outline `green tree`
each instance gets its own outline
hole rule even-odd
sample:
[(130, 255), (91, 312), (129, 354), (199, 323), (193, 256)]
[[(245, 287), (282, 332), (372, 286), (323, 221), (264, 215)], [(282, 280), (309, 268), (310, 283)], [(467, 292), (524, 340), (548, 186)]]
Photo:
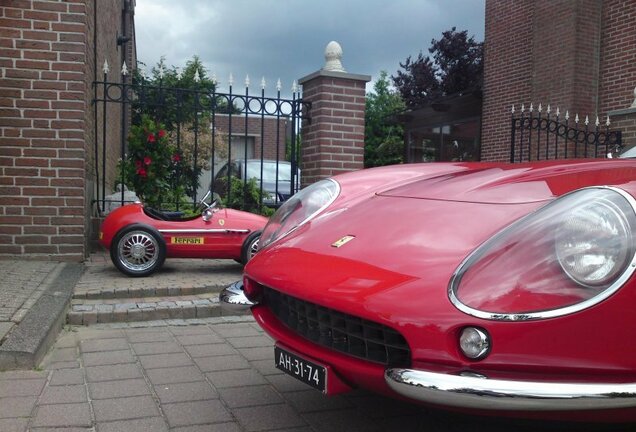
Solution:
[(390, 87), (386, 71), (381, 71), (379, 79), (375, 82), (373, 92), (367, 92), (365, 114), (365, 167), (369, 167), (403, 163), (404, 147), (403, 127), (395, 122), (394, 115), (399, 112), (404, 111), (405, 105), (399, 94)]

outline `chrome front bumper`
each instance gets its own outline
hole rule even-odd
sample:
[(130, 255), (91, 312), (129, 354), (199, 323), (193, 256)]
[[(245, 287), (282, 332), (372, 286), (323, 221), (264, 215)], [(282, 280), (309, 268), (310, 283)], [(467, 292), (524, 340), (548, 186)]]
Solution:
[(238, 312), (244, 312), (250, 309), (250, 308), (256, 304), (248, 300), (243, 291), (243, 283), (242, 280), (234, 283), (222, 290), (219, 295), (220, 305), (222, 310), (235, 313)]
[(446, 406), (486, 410), (553, 411), (592, 410), (636, 407), (636, 383), (617, 383), (595, 384), (515, 381), (490, 379), (472, 376), (461, 376), (407, 369), (388, 369), (385, 373), (385, 381), (396, 392), (410, 399)]

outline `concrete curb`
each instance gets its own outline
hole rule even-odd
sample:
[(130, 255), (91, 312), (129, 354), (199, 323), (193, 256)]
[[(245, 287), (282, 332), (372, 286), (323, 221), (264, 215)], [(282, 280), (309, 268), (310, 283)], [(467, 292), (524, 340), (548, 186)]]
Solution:
[(65, 263), (57, 273), (52, 275), (43, 294), (28, 311), (22, 321), (14, 328), (0, 347), (0, 370), (31, 369), (36, 367), (53, 344), (66, 319), (66, 313), (75, 285), (83, 273), (85, 268), (83, 264), (75, 263)]

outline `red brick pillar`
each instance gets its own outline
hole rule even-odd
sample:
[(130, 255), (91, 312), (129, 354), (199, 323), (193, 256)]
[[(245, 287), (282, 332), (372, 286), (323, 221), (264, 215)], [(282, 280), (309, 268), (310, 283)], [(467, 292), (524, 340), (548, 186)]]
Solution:
[(321, 179), (346, 172), (362, 169), (364, 165), (365, 94), (365, 85), (372, 78), (367, 75), (352, 74), (345, 72), (340, 63), (342, 52), (338, 44), (331, 41), (325, 53), (327, 63), (323, 69), (301, 78), (299, 82), (303, 87), (303, 100), (311, 103), (310, 111), (304, 114), (310, 117), (310, 122), (303, 121), (301, 133), (302, 139), (302, 156), (301, 165), (303, 186), (311, 184)]

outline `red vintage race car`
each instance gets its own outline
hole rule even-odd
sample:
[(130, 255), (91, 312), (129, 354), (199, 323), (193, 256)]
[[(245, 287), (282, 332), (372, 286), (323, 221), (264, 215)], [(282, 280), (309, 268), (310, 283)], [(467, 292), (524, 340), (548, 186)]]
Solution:
[(99, 243), (109, 249), (112, 262), (123, 273), (130, 276), (147, 276), (158, 270), (163, 264), (166, 257), (183, 258), (202, 258), (233, 259), (246, 264), (256, 252), (261, 232), (267, 221), (266, 217), (232, 209), (219, 209), (215, 201), (210, 204), (205, 204), (210, 196), (209, 192), (201, 201), (202, 213), (196, 216), (185, 218), (150, 208), (138, 203), (123, 206), (110, 213), (102, 223), (99, 234)]
[(261, 235), (259, 254), (246, 266), (242, 286), (235, 284), (220, 294), (225, 308), (250, 308), (258, 323), (277, 341), (273, 360), (278, 368), (329, 395), (359, 387), (417, 402), (480, 414), (566, 419), (581, 421), (636, 421), (636, 316), (632, 309), (636, 303), (636, 162), (625, 160), (557, 161), (522, 164), (448, 163), (392, 166), (345, 174), (316, 183), (290, 198), (271, 219)]

